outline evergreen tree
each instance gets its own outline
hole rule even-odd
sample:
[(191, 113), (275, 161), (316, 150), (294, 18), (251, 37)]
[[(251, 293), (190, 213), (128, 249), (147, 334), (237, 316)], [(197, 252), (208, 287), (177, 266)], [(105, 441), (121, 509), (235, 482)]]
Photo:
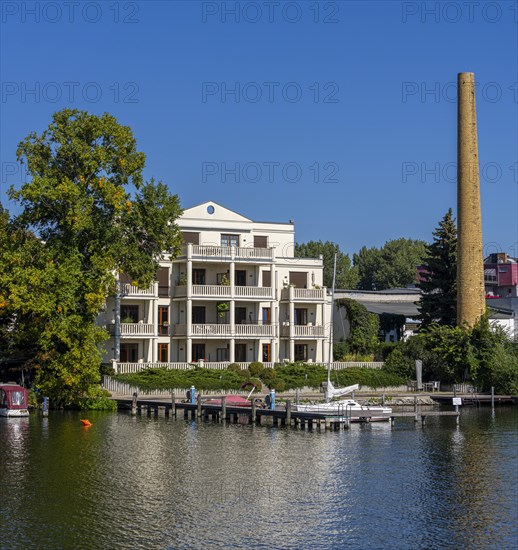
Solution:
[(427, 252), (423, 266), (424, 272), (419, 286), (423, 292), (419, 305), (420, 317), (422, 323), (421, 328), (425, 329), (433, 323), (442, 325), (455, 326), (457, 315), (457, 288), (456, 284), (457, 272), (457, 233), (455, 221), (450, 208), (441, 221), (433, 234), (434, 238), (433, 242), (427, 246)]

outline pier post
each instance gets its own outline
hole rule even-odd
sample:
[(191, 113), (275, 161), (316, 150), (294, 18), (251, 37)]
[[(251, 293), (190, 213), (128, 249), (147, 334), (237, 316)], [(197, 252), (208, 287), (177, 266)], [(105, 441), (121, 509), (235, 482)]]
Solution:
[(48, 417), (49, 411), (49, 399), (48, 397), (44, 397), (43, 400), (42, 409), (42, 413), (43, 417)]
[(175, 395), (174, 391), (171, 395), (171, 415), (175, 417), (176, 417), (176, 406), (175, 399)]
[(199, 392), (197, 395), (197, 416), (199, 419), (202, 415), (202, 404), (201, 395)]
[(136, 416), (137, 412), (137, 402), (138, 396), (137, 392), (134, 392), (132, 397), (131, 414), (132, 416)]
[(189, 397), (190, 397), (190, 402), (191, 404), (195, 404), (195, 393), (196, 395), (194, 384), (192, 387), (191, 385)]
[(254, 425), (256, 422), (256, 404), (255, 399), (252, 400), (251, 417), (251, 421)]
[(291, 401), (289, 400), (287, 400), (286, 405), (286, 424), (287, 426), (291, 426)]
[(495, 389), (493, 385), (491, 388), (491, 405), (492, 409), (494, 409), (495, 401), (494, 389)]
[(226, 396), (223, 396), (221, 402), (221, 418), (222, 422), (225, 422), (227, 417), (226, 408)]
[(417, 401), (417, 396), (414, 396), (414, 422), (417, 422), (418, 420), (418, 416), (417, 412), (418, 408)]

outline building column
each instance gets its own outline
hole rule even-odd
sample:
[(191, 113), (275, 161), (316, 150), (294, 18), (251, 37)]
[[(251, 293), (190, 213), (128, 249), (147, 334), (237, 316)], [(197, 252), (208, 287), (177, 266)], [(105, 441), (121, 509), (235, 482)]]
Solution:
[(290, 346), (289, 351), (289, 359), (292, 363), (295, 359), (295, 353), (294, 349), (295, 343), (295, 327), (294, 323), (295, 317), (294, 309), (295, 311), (294, 302), (294, 286), (289, 285), (289, 342)]
[(192, 249), (192, 244), (188, 243), (188, 248), (187, 272), (186, 299), (186, 361), (191, 364), (192, 361), (192, 261), (190, 257)]

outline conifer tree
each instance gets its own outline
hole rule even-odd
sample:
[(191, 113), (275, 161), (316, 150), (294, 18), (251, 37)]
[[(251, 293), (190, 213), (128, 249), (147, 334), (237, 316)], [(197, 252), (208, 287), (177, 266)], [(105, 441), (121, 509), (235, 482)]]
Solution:
[(433, 234), (434, 239), (432, 243), (427, 246), (427, 252), (423, 266), (424, 270), (419, 286), (423, 292), (419, 305), (421, 323), (421, 329), (425, 329), (433, 323), (442, 325), (455, 326), (457, 314), (457, 233), (455, 221), (450, 208), (441, 221)]

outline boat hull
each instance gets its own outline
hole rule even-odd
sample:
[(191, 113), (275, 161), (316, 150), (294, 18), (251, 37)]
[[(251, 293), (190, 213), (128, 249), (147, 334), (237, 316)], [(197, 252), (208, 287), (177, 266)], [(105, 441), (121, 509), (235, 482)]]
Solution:
[(15, 418), (24, 417), (28, 417), (30, 412), (26, 409), (12, 409), (0, 408), (0, 416), (2, 417)]
[(351, 400), (327, 403), (305, 405), (304, 404), (294, 405), (294, 410), (300, 412), (311, 412), (325, 415), (331, 417), (337, 417), (337, 416), (349, 418), (352, 422), (365, 420), (373, 422), (378, 421), (389, 421), (392, 413), (392, 409), (387, 407), (377, 407), (363, 406), (356, 402)]

